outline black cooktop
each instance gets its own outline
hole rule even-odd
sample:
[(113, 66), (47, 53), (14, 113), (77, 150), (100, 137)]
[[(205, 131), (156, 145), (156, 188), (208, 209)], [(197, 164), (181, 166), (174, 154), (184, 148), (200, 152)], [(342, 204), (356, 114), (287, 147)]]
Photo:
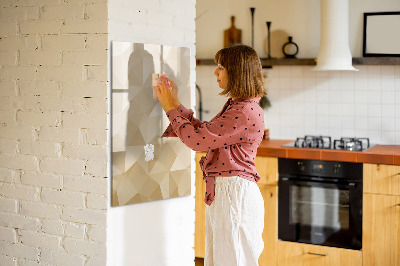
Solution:
[(303, 137), (298, 137), (295, 142), (282, 145), (288, 147), (305, 148), (328, 149), (338, 150), (353, 151), (363, 151), (368, 149), (375, 145), (370, 144), (369, 138), (345, 137), (338, 139), (332, 140), (331, 136), (311, 135), (307, 135)]

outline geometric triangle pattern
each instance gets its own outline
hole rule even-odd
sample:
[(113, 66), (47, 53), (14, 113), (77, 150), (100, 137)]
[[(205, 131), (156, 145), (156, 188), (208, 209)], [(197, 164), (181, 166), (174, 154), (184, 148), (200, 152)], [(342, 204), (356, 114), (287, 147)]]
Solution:
[[(191, 155), (190, 149), (184, 145), (179, 138), (160, 138), (170, 123), (158, 102), (153, 102), (152, 73), (167, 74), (176, 84), (178, 88), (178, 96), (183, 105), (190, 106), (190, 48), (183, 47), (113, 41), (111, 47), (112, 58), (111, 101), (111, 125), (112, 147), (111, 157), (112, 171), (112, 206), (118, 206), (191, 195), (191, 163), (189, 159)], [(152, 149), (144, 149), (150, 145)]]

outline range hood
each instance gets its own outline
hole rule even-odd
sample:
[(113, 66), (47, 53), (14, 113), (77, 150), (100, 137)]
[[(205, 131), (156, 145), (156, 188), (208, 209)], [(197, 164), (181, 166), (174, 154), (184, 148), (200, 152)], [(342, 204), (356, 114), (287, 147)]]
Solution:
[(348, 0), (321, 0), (321, 29), (320, 46), (317, 60), (317, 64), (314, 70), (319, 71), (342, 70), (359, 71), (352, 66), (352, 57), (349, 46), (349, 21), (349, 15)]

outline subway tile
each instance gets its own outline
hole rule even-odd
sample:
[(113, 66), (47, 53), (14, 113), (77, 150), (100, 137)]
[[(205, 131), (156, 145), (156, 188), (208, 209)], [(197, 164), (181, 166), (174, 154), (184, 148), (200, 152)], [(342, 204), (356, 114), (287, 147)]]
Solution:
[[(399, 132), (400, 132), (400, 117), (397, 116), (395, 119), (395, 130)], [(400, 134), (397, 135), (400, 136)]]
[(347, 129), (353, 129), (354, 131), (355, 125), (355, 120), (354, 116), (350, 116), (348, 117), (346, 116), (341, 118), (341, 126), (342, 130)]
[(389, 117), (391, 118), (385, 117), (383, 117), (382, 120), (382, 131), (395, 131), (396, 125), (395, 126), (395, 121), (394, 117)]
[[(360, 132), (359, 131), (363, 132), (367, 130), (368, 128), (368, 118), (366, 117), (357, 117), (356, 115), (355, 120), (355, 126), (356, 132)], [(357, 133), (356, 135), (358, 135)]]
[(316, 107), (317, 115), (329, 115), (329, 106), (325, 103), (323, 103), (317, 102)]
[(398, 79), (400, 79), (400, 65), (396, 65), (394, 68), (394, 77)]
[(384, 78), (384, 80), (383, 78), (381, 82), (382, 84), (382, 90), (383, 92), (388, 91), (393, 91), (395, 88), (395, 79), (393, 78)]
[(339, 116), (331, 116), (329, 119), (329, 127), (333, 129), (340, 129), (341, 127), (341, 117)]
[(345, 117), (352, 116), (354, 117), (355, 113), (355, 108), (354, 104), (346, 103), (343, 103), (337, 107), (341, 110), (341, 115)]
[(316, 77), (319, 78), (324, 78), (324, 79), (328, 78), (329, 74), (328, 72), (330, 71), (316, 71)]
[(373, 77), (382, 75), (381, 74), (381, 66), (379, 65), (367, 65), (367, 70), (368, 76)]
[(367, 117), (368, 113), (368, 105), (366, 104), (356, 104), (354, 107), (354, 112), (355, 116), (360, 116)]
[(372, 118), (381, 117), (382, 114), (381, 105), (377, 104), (372, 104), (368, 105), (368, 108), (367, 113), (368, 117)]
[(367, 92), (368, 94), (368, 104), (381, 104), (381, 91), (369, 91)]
[(355, 100), (355, 91), (352, 89), (346, 89), (342, 90), (341, 98), (341, 102), (343, 103), (347, 103), (354, 104)]
[(325, 89), (317, 89), (316, 94), (316, 99), (317, 103), (328, 103), (329, 101), (329, 90)]
[(316, 90), (314, 88), (310, 87), (306, 87), (305, 91), (304, 92), (304, 101), (307, 103), (315, 103), (316, 101)]
[(395, 70), (395, 66), (393, 65), (382, 65), (381, 67), (380, 65), (381, 74), (382, 78), (389, 78), (393, 79), (394, 77)]
[(279, 87), (282, 89), (286, 89), (286, 90), (291, 88), (291, 82), (289, 78), (280, 78), (279, 81)]
[(340, 103), (341, 101), (341, 95), (342, 93), (339, 87), (335, 87), (337, 88), (330, 88), (329, 91), (328, 96), (329, 94), (328, 98), (329, 96), (329, 102), (332, 103)]
[(396, 137), (395, 133), (397, 132), (393, 131), (382, 130), (382, 142), (388, 144), (395, 144), (396, 142)]
[(315, 117), (316, 111), (316, 104), (315, 102), (311, 102), (307, 103), (307, 101), (304, 106), (304, 114), (307, 115), (314, 115)]
[(292, 66), (291, 68), (290, 66), (290, 71), (292, 79), (297, 78), (302, 78), (303, 76), (303, 71), (304, 69), (300, 66)]
[(280, 67), (279, 70), (279, 77), (283, 77), (290, 78), (291, 76), (291, 68), (289, 67)]
[(380, 132), (382, 124), (381, 118), (379, 117), (368, 117), (368, 131), (378, 131)]
[(341, 71), (327, 71), (329, 72), (328, 75), (329, 78), (332, 83), (333, 86), (338, 85), (339, 85), (341, 77)]
[(355, 131), (355, 129), (353, 128), (342, 128), (341, 136), (348, 137), (352, 137), (356, 136)]
[(354, 102), (357, 104), (367, 104), (368, 102), (368, 96), (367, 91), (363, 90), (365, 91), (355, 91), (355, 97)]
[(341, 113), (340, 104), (338, 103), (330, 103), (328, 104), (329, 110), (329, 115), (334, 116), (339, 116)]
[(382, 134), (381, 130), (377, 130), (373, 129), (375, 130), (368, 130), (367, 135), (370, 140), (370, 143), (376, 143), (381, 144), (382, 142), (382, 138), (381, 140)]
[(303, 69), (304, 69), (303, 71), (303, 75), (305, 79), (307, 78), (311, 78), (315, 79), (316, 75), (316, 71), (313, 70), (314, 66), (304, 66)]
[(377, 77), (373, 77), (375, 76), (371, 77), (368, 77), (367, 85), (368, 91), (380, 91), (381, 89), (381, 79)]
[(292, 81), (291, 84), (291, 88), (297, 91), (302, 90), (304, 89), (304, 85), (303, 78), (299, 77), (294, 77), (290, 80)]
[[(395, 133), (395, 134), (396, 140), (395, 138), (395, 143), (398, 144), (400, 143), (400, 130), (396, 130)], [(400, 163), (399, 164), (400, 166)]]
[(329, 117), (324, 115), (325, 116), (319, 115), (317, 115), (316, 120), (316, 124), (317, 128), (321, 129), (322, 130), (324, 128), (329, 128)]
[(282, 126), (280, 127), (279, 128), (279, 133), (280, 131), (279, 138), (282, 139), (292, 139), (295, 137), (292, 135), (296, 135), (293, 131), (292, 127), (288, 126)]
[(395, 106), (391, 104), (385, 104), (381, 106), (382, 110), (382, 117), (389, 117), (394, 118), (395, 114)]
[(382, 95), (380, 96), (382, 96), (381, 101), (382, 105), (389, 104), (394, 104), (395, 100), (395, 92), (393, 91), (382, 91)]

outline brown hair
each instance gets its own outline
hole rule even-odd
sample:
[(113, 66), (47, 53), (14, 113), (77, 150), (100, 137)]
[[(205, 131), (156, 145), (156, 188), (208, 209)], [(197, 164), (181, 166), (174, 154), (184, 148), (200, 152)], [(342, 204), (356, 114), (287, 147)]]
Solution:
[(228, 76), (228, 83), (227, 88), (222, 91), (219, 95), (227, 95), (233, 98), (244, 98), (261, 97), (266, 95), (263, 78), (261, 62), (255, 50), (248, 46), (244, 45), (234, 45), (227, 48), (223, 48), (217, 52), (214, 59), (216, 63), (222, 65), (227, 70)]

